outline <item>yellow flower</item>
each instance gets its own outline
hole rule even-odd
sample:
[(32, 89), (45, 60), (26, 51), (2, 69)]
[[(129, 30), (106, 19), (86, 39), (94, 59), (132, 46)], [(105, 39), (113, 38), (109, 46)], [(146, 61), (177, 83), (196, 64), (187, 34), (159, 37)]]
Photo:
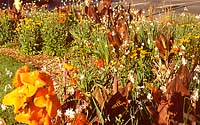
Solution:
[(131, 59), (132, 58), (137, 58), (135, 57), (140, 56), (142, 58), (146, 57), (144, 56), (149, 52), (147, 52), (141, 48), (138, 48), (132, 51)]
[(195, 39), (199, 39), (200, 37), (200, 35), (195, 35), (194, 37)]
[(65, 63), (64, 66), (68, 71), (70, 71), (74, 68), (71, 64), (67, 63)]

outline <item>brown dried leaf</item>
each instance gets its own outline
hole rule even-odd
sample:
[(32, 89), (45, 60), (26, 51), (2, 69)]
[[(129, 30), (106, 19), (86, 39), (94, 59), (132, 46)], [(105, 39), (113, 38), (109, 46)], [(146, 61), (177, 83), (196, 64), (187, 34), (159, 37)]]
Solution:
[(115, 73), (113, 84), (112, 83), (113, 87), (113, 94), (116, 94), (118, 91), (118, 79), (116, 74)]
[(115, 29), (118, 34), (119, 34), (120, 39), (124, 41), (128, 41), (129, 37), (129, 34), (127, 24), (125, 20), (123, 19), (119, 19), (117, 22), (116, 28)]
[(189, 71), (187, 67), (188, 66), (182, 65), (181, 66), (176, 74), (175, 78), (167, 83), (167, 93), (173, 95), (175, 94), (173, 93), (181, 93), (182, 96), (186, 96), (189, 95), (189, 80), (188, 82)]
[(105, 102), (107, 99), (107, 97), (105, 91), (102, 91), (104, 90), (98, 87), (96, 87), (93, 93), (94, 98), (96, 99), (100, 107), (100, 109), (103, 109)]
[(166, 48), (168, 51), (168, 45), (166, 44), (168, 44), (166, 39), (164, 35), (165, 34), (160, 33), (160, 39), (165, 50)]
[(160, 104), (161, 102), (161, 97), (162, 93), (160, 89), (155, 88), (152, 86), (150, 86), (149, 89), (151, 92), (154, 100), (156, 104)]
[(169, 114), (168, 113), (168, 104), (166, 103), (162, 103), (158, 106), (157, 113), (158, 111), (158, 116), (159, 117), (155, 118), (155, 123), (159, 125), (168, 125)]
[(153, 103), (147, 102), (145, 105), (146, 108), (149, 113), (149, 114), (154, 118), (155, 122), (158, 116), (158, 113), (155, 108), (152, 104)]
[(116, 117), (120, 114), (122, 114), (127, 111), (126, 110), (127, 101), (126, 97), (125, 97), (118, 92), (116, 94), (111, 97), (107, 103), (105, 103), (105, 105), (104, 112), (106, 116), (110, 116), (110, 122), (109, 120), (107, 124), (114, 124), (115, 122), (115, 117)]
[[(111, 30), (108, 34), (107, 36), (109, 41), (112, 46), (117, 47), (119, 48), (122, 44), (122, 42), (120, 40), (119, 35), (113, 30)], [(117, 34), (112, 35), (114, 34), (112, 32), (116, 33)]]
[(159, 51), (159, 53), (163, 56), (167, 55), (165, 54), (165, 50), (163, 46), (161, 41), (159, 39), (155, 38), (154, 37), (154, 42)]
[(98, 14), (95, 12), (97, 12), (97, 8), (93, 6), (92, 6), (87, 7), (86, 5), (85, 9), (85, 13), (86, 12), (91, 21), (99, 23), (100, 21)]

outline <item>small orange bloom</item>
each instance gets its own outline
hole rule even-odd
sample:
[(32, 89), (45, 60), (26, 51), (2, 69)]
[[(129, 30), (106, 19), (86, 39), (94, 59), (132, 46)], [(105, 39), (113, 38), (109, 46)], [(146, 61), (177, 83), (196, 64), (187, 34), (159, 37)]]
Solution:
[(99, 59), (96, 63), (96, 67), (99, 68), (103, 68), (104, 66), (104, 60), (103, 59)]
[(74, 121), (73, 125), (90, 125), (90, 124), (87, 119), (86, 115), (81, 113), (82, 114), (77, 114)]
[(70, 78), (70, 84), (75, 85), (77, 83), (76, 79), (72, 78)]

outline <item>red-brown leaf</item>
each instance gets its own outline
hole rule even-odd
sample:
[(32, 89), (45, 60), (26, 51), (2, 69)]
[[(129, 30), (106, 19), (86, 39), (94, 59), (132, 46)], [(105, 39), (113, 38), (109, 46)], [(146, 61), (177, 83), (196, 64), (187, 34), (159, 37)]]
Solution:
[(154, 37), (154, 42), (159, 51), (159, 53), (163, 56), (167, 55), (166, 54), (166, 53), (161, 41), (159, 39), (155, 38)]
[(167, 85), (167, 93), (174, 95), (172, 94), (177, 93), (181, 93), (182, 96), (186, 96), (189, 95), (189, 83), (188, 81), (189, 71), (187, 67), (188, 66), (182, 65), (181, 66), (178, 71), (174, 79), (168, 82)]
[(115, 73), (113, 84), (113, 94), (116, 94), (118, 91), (118, 79), (116, 74)]
[[(114, 30), (111, 30), (108, 34), (107, 36), (109, 41), (112, 46), (117, 47), (119, 48), (122, 44), (122, 43), (118, 35)], [(116, 34), (113, 35), (112, 32), (115, 32)]]
[(167, 46), (168, 43), (164, 35), (165, 34), (160, 33), (160, 38), (162, 46), (163, 44), (164, 49), (167, 49), (168, 51), (168, 44)]
[(94, 98), (95, 98), (98, 103), (100, 107), (100, 109), (103, 109), (105, 102), (107, 99), (107, 94), (106, 96), (105, 90), (98, 87), (96, 87), (93, 93)]

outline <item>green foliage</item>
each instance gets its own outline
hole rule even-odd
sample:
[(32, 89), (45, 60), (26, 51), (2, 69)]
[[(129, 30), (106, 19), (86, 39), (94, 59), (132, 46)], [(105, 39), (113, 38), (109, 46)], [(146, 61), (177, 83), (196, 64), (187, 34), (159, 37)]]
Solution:
[(62, 14), (53, 13), (47, 12), (45, 16), (44, 16), (42, 20), (43, 20), (43, 25), (41, 28), (41, 36), (43, 40), (43, 51), (48, 53), (49, 55), (53, 56), (57, 55), (58, 56), (63, 56), (66, 49), (67, 44), (70, 43), (71, 40), (68, 31), (69, 27), (69, 23), (70, 21), (68, 15)]
[(16, 30), (18, 34), (18, 39), (20, 46), (20, 51), (25, 54), (30, 55), (34, 55), (40, 53), (42, 49), (42, 40), (40, 31), (40, 27), (42, 23), (41, 21), (33, 16), (34, 17), (27, 17), (23, 19), (20, 19), (20, 20), (17, 26)]
[(4, 45), (5, 43), (9, 43), (13, 41), (15, 36), (14, 30), (13, 30), (15, 26), (15, 22), (10, 19), (7, 14), (3, 13), (0, 13), (0, 45)]

